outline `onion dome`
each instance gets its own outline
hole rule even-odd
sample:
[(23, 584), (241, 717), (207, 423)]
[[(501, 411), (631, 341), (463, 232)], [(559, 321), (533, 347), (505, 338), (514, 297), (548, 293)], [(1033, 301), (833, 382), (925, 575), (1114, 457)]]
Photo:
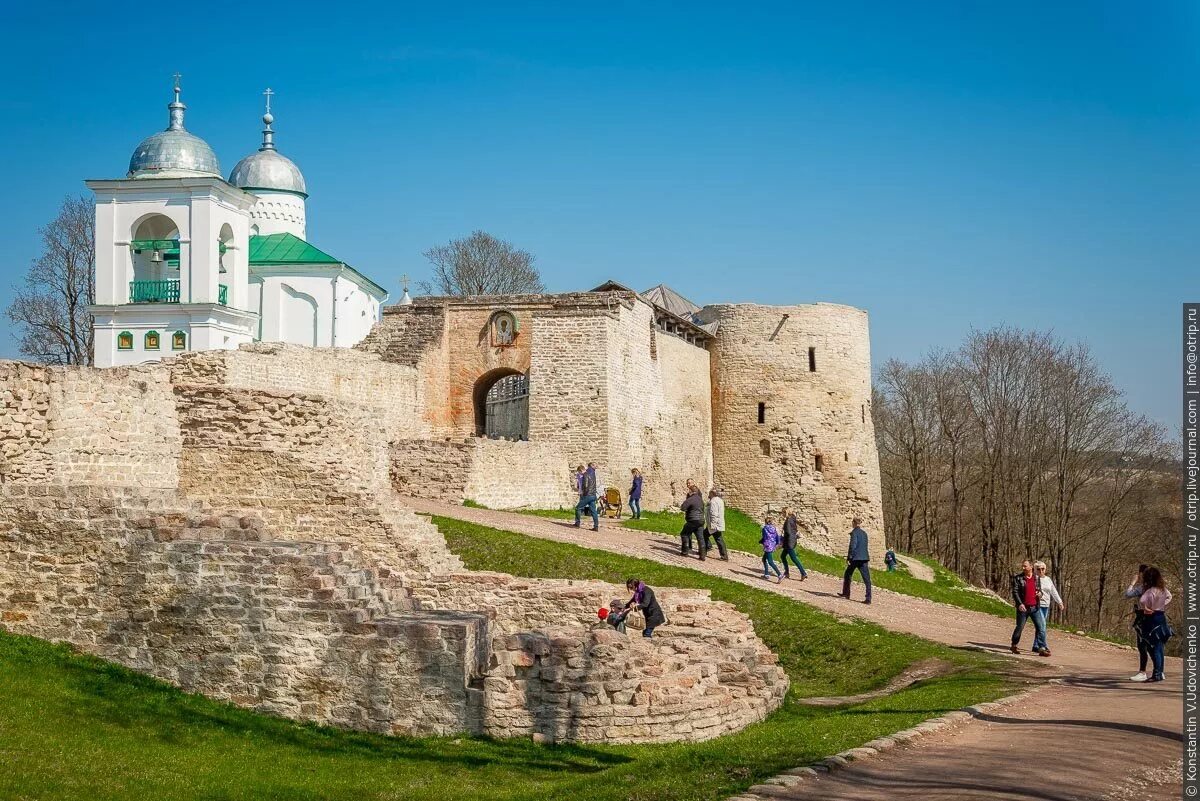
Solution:
[(271, 127), (274, 119), (270, 111), (270, 98), (273, 93), (269, 88), (265, 93), (267, 100), (266, 112), (262, 118), (264, 125), (262, 145), (257, 152), (245, 157), (236, 164), (229, 176), (229, 182), (237, 187), (251, 191), (278, 191), (292, 193), (307, 197), (305, 179), (296, 164), (278, 152), (274, 143), (274, 133)]
[(221, 169), (216, 156), (211, 147), (202, 139), (187, 131), (184, 126), (184, 114), (186, 107), (180, 100), (179, 76), (175, 75), (174, 101), (168, 105), (169, 113), (169, 125), (167, 129), (144, 140), (136, 149), (130, 160), (128, 174), (132, 178), (195, 175), (221, 176)]

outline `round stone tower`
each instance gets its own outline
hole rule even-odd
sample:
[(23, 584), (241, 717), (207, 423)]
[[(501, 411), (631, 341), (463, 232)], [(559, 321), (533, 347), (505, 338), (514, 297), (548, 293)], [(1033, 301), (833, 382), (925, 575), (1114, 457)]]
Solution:
[(819, 303), (795, 306), (736, 304), (707, 306), (699, 312), (699, 323), (719, 325), (710, 347), (711, 360), (714, 474), (728, 505), (757, 516), (790, 505), (801, 525), (801, 543), (825, 553), (844, 554), (853, 516), (860, 516), (871, 537), (872, 560), (881, 559), (885, 549), (878, 459), (871, 413), (871, 369), (867, 312), (838, 304)]

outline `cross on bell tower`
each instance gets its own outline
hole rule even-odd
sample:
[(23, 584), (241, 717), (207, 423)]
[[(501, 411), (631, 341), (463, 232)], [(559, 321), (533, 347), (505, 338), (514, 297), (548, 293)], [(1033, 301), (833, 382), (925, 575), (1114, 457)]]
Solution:
[(408, 290), (409, 284), (409, 278), (406, 274), (402, 274), (400, 281), (401, 281), (403, 291), (402, 296), (398, 301), (398, 305), (411, 305), (413, 302)]

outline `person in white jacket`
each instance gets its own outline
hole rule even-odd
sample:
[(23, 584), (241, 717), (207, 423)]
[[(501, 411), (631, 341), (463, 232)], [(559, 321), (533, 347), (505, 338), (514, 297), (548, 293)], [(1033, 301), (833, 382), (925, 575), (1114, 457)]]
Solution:
[(1048, 628), (1052, 600), (1065, 615), (1066, 607), (1051, 577), (1046, 575), (1047, 569), (1046, 563), (1040, 560), (1034, 563), (1035, 574), (1038, 580), (1039, 613), (1042, 615), (1044, 624), (1041, 630), (1042, 636), (1040, 642), (1036, 636), (1033, 648), (1034, 652), (1044, 656), (1051, 655), (1044, 635)]

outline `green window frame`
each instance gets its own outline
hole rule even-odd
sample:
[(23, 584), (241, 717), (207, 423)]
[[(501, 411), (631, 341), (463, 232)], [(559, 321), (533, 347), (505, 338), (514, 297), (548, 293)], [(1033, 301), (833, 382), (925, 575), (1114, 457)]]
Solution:
[(172, 350), (186, 350), (187, 334), (183, 331), (175, 331), (172, 335)]
[(133, 334), (129, 331), (121, 331), (117, 337), (117, 346), (118, 350), (133, 350)]
[(144, 339), (144, 350), (159, 350), (161, 345), (161, 339), (158, 331), (153, 330), (145, 332)]

